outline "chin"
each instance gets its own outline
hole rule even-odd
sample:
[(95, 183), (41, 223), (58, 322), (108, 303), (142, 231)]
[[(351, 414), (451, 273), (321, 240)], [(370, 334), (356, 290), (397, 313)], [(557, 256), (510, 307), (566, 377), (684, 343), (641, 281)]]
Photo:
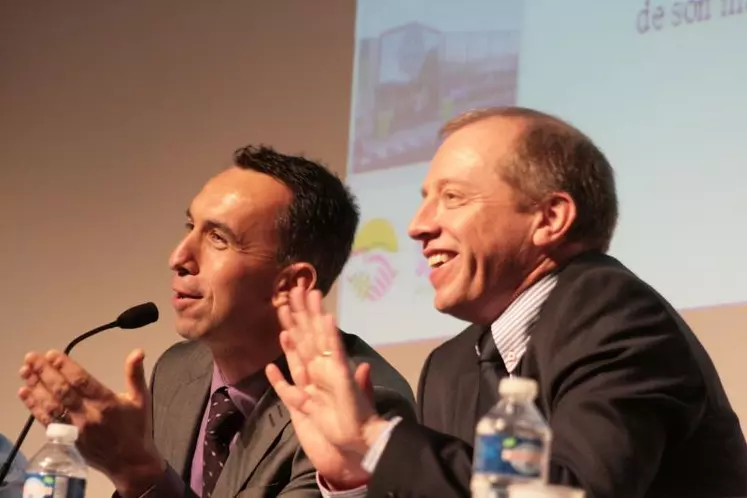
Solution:
[(434, 299), (433, 305), (439, 312), (451, 315), (455, 309), (458, 309), (459, 305), (459, 301), (454, 299), (449, 296), (441, 296), (437, 293)]
[(440, 312), (451, 316), (460, 320), (472, 323), (476, 322), (474, 305), (470, 300), (462, 298), (457, 298), (453, 296), (440, 296), (437, 294), (434, 300), (434, 307)]
[(201, 338), (205, 335), (205, 331), (200, 328), (197, 324), (191, 321), (184, 320), (184, 321), (177, 320), (176, 327), (176, 332), (184, 339), (191, 341), (196, 340)]

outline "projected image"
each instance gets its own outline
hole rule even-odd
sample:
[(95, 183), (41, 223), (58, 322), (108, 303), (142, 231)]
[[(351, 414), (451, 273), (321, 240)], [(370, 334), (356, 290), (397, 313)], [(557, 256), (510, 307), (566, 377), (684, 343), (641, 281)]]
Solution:
[[(516, 101), (521, 19), (515, 14), (515, 23), (502, 18), (502, 28), (486, 30), (482, 28), (453, 30), (438, 28), (425, 22), (405, 22), (382, 31), (376, 36), (361, 38), (357, 41), (357, 72), (354, 92), (353, 131), (348, 169), (353, 174), (428, 161), (435, 150), (438, 128), (449, 118), (468, 109), (490, 105), (511, 105)], [(500, 16), (500, 2), (496, 2), (496, 16)]]

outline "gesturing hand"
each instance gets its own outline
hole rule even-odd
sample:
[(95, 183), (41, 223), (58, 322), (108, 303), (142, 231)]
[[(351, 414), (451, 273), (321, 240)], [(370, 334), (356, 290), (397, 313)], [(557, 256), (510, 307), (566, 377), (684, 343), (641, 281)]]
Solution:
[(26, 383), (19, 391), (19, 396), (35, 418), (45, 426), (56, 419), (75, 425), (79, 430), (78, 448), (89, 465), (101, 471), (109, 477), (123, 496), (136, 495), (145, 490), (165, 468), (165, 464), (155, 447), (152, 437), (150, 414), (150, 396), (143, 368), (144, 353), (136, 349), (125, 360), (126, 392), (118, 394), (110, 390), (67, 356), (57, 351), (51, 351), (43, 356), (34, 352), (27, 354), (19, 373)]
[(294, 427), (304, 450), (321, 475), (336, 488), (352, 488), (368, 480), (368, 475), (361, 467), (361, 461), (369, 446), (368, 430), (381, 420), (377, 415), (371, 400), (370, 365), (361, 363), (353, 374), (333, 316), (323, 311), (321, 294), (317, 289), (307, 293), (300, 286), (290, 292), (289, 305), (279, 308), (279, 319), (284, 330), (280, 336), (280, 342), (286, 356), (293, 384), (288, 383), (279, 368), (271, 363), (266, 370), (267, 377), (280, 398), (289, 410)]

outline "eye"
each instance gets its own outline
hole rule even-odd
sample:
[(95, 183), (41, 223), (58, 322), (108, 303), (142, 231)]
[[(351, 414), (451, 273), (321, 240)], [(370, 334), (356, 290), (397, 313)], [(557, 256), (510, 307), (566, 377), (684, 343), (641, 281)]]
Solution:
[(463, 202), (464, 197), (460, 193), (452, 191), (444, 191), (441, 195), (444, 202), (447, 206), (454, 206), (458, 205)]
[(190, 221), (189, 221), (184, 224), (186, 230), (189, 231), (193, 230), (194, 228), (194, 223)]
[(227, 244), (227, 239), (222, 235), (218, 232), (214, 231), (210, 231), (209, 236), (210, 240), (216, 243), (216, 244), (225, 245)]

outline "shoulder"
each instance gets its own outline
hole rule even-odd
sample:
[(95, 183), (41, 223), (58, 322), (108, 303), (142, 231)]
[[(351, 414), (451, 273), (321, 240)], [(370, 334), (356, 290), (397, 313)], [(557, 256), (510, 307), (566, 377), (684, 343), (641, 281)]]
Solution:
[(159, 356), (154, 365), (152, 375), (153, 378), (160, 377), (178, 376), (182, 379), (188, 378), (190, 375), (202, 373), (209, 368), (212, 361), (212, 356), (208, 348), (196, 341), (181, 341), (174, 344), (168, 348)]
[(407, 381), (398, 370), (361, 338), (355, 335), (341, 331), (344, 346), (351, 361), (354, 365), (368, 363), (371, 367), (371, 378), (378, 407), (381, 411), (382, 406), (394, 406), (404, 403), (409, 406), (409, 411), (414, 410), (415, 400), (412, 389)]
[(559, 273), (558, 283), (548, 299), (548, 304), (560, 301), (583, 302), (611, 299), (618, 303), (623, 303), (627, 300), (646, 300), (655, 302), (664, 307), (670, 307), (665, 299), (632, 271), (616, 259), (607, 255), (594, 253), (579, 256), (564, 267)]
[[(707, 355), (684, 320), (663, 296), (614, 258), (603, 255), (581, 256), (560, 272), (558, 283), (543, 307), (539, 320), (532, 333), (543, 363), (551, 364), (564, 371), (568, 364), (588, 367), (598, 361), (609, 370), (613, 364), (625, 371), (648, 372), (650, 377), (657, 373), (663, 376), (686, 378), (697, 388), (701, 387), (701, 366), (708, 362)], [(674, 364), (668, 358), (679, 358)]]

